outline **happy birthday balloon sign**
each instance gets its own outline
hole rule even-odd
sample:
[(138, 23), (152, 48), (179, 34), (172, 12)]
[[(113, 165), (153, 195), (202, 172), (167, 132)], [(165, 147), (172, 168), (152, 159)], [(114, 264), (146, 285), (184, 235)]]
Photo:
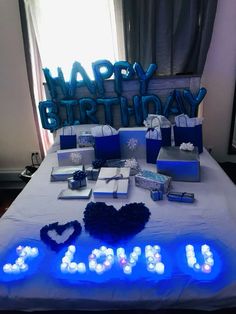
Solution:
[[(61, 68), (57, 70), (57, 77), (52, 77), (49, 69), (43, 69), (51, 100), (43, 101), (39, 103), (39, 110), (43, 128), (53, 131), (63, 126), (90, 123), (100, 123), (97, 115), (98, 107), (103, 107), (104, 113), (104, 119), (106, 124), (113, 125), (113, 110), (114, 106), (119, 106), (121, 122), (122, 126), (127, 127), (130, 123), (130, 117), (134, 115), (135, 124), (141, 126), (150, 111), (150, 105), (155, 109), (152, 113), (165, 115), (166, 117), (183, 113), (187, 113), (192, 117), (196, 115), (198, 107), (206, 94), (206, 88), (200, 88), (196, 96), (188, 88), (181, 91), (174, 89), (163, 103), (159, 96), (155, 94), (148, 94), (148, 89), (150, 81), (157, 69), (157, 64), (150, 64), (146, 72), (139, 63), (130, 64), (128, 61), (120, 61), (113, 64), (107, 60), (100, 60), (92, 63), (92, 68), (95, 80), (91, 80), (89, 76), (81, 64), (78, 61), (73, 64), (69, 82), (66, 82)], [(139, 86), (138, 95), (133, 96), (130, 100), (123, 96), (124, 87), (127, 81), (137, 81)], [(117, 97), (107, 97), (105, 85), (105, 81), (112, 77), (114, 74), (113, 87), (113, 92)], [(61, 111), (65, 111), (65, 118), (61, 118)], [(84, 93), (80, 92), (86, 90), (86, 98)]]

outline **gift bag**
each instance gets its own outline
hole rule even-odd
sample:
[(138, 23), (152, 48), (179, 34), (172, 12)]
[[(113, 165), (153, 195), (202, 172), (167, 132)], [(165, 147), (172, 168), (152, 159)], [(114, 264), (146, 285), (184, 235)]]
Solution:
[[(168, 122), (168, 126), (165, 125), (166, 127), (162, 127), (162, 125), (164, 126), (161, 119), (160, 119), (158, 115), (150, 115), (151, 121), (149, 122), (148, 120), (149, 125), (151, 125), (151, 128), (149, 128), (146, 136), (146, 159), (147, 163), (151, 163), (155, 164), (159, 153), (160, 148), (163, 146), (171, 146), (171, 129), (169, 121)], [(158, 127), (154, 128), (153, 129), (154, 120), (157, 119), (158, 121)], [(158, 133), (154, 133), (150, 139), (151, 135), (150, 131), (154, 131)]]
[(149, 163), (155, 164), (161, 147), (162, 145), (161, 134), (161, 130), (160, 128), (156, 128), (154, 129), (148, 129), (146, 136), (146, 162)]
[(180, 126), (175, 125), (173, 129), (174, 129), (174, 134), (175, 146), (179, 146), (183, 143), (187, 143), (189, 142), (193, 144), (194, 146), (198, 147), (198, 152), (201, 153), (203, 152), (202, 128), (202, 124), (195, 125), (191, 126), (188, 126), (188, 120), (192, 120), (185, 116), (186, 115), (182, 115), (178, 118), (180, 119), (181, 117), (181, 122), (179, 121), (178, 125), (182, 125)]
[(161, 131), (162, 142), (162, 146), (171, 146), (171, 124), (169, 120), (165, 117), (161, 115), (159, 115), (149, 114), (145, 122), (146, 122), (147, 126), (151, 126), (151, 128), (160, 127)]
[(77, 142), (76, 135), (72, 135), (72, 126), (71, 128), (71, 134), (69, 135), (65, 135), (64, 132), (64, 127), (63, 130), (63, 135), (60, 135), (60, 148), (61, 150), (66, 149), (76, 148), (77, 146)]
[(100, 133), (93, 132), (94, 137), (95, 147), (94, 146), (95, 152), (95, 156), (97, 159), (101, 159), (105, 160), (110, 159), (119, 159), (121, 158), (120, 145), (120, 140), (119, 135), (115, 129), (108, 125), (104, 125), (104, 126), (93, 128), (99, 130)]

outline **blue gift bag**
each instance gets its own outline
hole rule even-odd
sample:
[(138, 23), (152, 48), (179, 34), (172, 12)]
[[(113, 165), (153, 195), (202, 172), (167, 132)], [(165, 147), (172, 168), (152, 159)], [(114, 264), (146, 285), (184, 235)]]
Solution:
[(121, 157), (120, 144), (120, 139), (119, 134), (112, 135), (112, 128), (110, 126), (111, 134), (111, 135), (106, 136), (96, 137), (94, 138), (95, 142), (95, 148), (94, 146), (95, 151), (95, 155), (96, 159), (101, 159), (105, 160), (112, 159), (120, 159)]
[(149, 163), (156, 164), (157, 158), (158, 155), (161, 147), (164, 146), (171, 146), (171, 129), (170, 127), (168, 128), (160, 128), (162, 137), (162, 140), (146, 138), (146, 162)]
[(61, 150), (66, 149), (76, 148), (77, 146), (77, 142), (76, 135), (72, 135), (72, 126), (71, 128), (71, 134), (69, 135), (65, 135), (64, 132), (64, 127), (63, 130), (63, 135), (60, 135), (60, 148)]
[(174, 126), (174, 134), (175, 146), (179, 146), (183, 143), (186, 143), (191, 142), (194, 146), (198, 147), (198, 152), (201, 153), (203, 152), (203, 148), (202, 131), (202, 125), (200, 124), (201, 125), (197, 125), (194, 127), (180, 127)]

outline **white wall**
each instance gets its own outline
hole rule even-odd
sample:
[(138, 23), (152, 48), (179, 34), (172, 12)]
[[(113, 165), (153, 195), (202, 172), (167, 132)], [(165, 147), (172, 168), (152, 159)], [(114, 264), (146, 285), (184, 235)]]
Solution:
[(232, 161), (236, 162), (236, 155), (227, 155), (233, 101), (236, 73), (236, 0), (218, 0), (218, 5), (212, 39), (206, 62), (202, 79), (202, 85), (207, 88), (208, 92), (204, 101), (204, 110), (203, 114), (205, 118), (204, 125), (204, 146), (213, 148), (213, 156), (219, 161)]
[(30, 164), (30, 160), (31, 152), (39, 150), (38, 142), (36, 133), (28, 84), (25, 60), (23, 47), (23, 43), (18, 4), (18, 0), (0, 0), (0, 89), (0, 164), (0, 171), (9, 169), (11, 170), (24, 168), (25, 165)]

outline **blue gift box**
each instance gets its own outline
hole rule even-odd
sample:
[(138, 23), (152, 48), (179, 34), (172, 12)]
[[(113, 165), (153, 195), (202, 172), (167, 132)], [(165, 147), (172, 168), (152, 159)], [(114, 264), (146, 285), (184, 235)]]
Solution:
[(188, 203), (193, 203), (194, 201), (194, 193), (180, 192), (169, 192), (167, 195), (168, 200), (171, 201), (181, 202)]
[(146, 189), (153, 190), (160, 190), (164, 193), (166, 193), (168, 191), (171, 180), (171, 178), (170, 177), (147, 170), (142, 170), (141, 172), (136, 175), (135, 176), (135, 185)]
[(159, 190), (153, 189), (155, 190), (151, 190), (150, 194), (153, 201), (156, 201), (163, 200), (163, 192)]
[(157, 168), (158, 172), (168, 176), (171, 176), (173, 181), (187, 181), (191, 182), (200, 181), (200, 163), (198, 149), (196, 146), (193, 151), (184, 151), (179, 149), (179, 147), (162, 147), (157, 158)]
[(93, 167), (89, 167), (86, 169), (87, 179), (90, 180), (95, 181), (97, 180), (99, 175), (100, 169), (94, 169)]
[(74, 190), (87, 186), (87, 183), (86, 178), (85, 178), (81, 180), (74, 180), (72, 176), (71, 178), (68, 179), (68, 188), (72, 190)]
[(90, 133), (84, 132), (78, 136), (78, 143), (79, 147), (93, 147), (94, 145), (94, 138), (92, 134)]

